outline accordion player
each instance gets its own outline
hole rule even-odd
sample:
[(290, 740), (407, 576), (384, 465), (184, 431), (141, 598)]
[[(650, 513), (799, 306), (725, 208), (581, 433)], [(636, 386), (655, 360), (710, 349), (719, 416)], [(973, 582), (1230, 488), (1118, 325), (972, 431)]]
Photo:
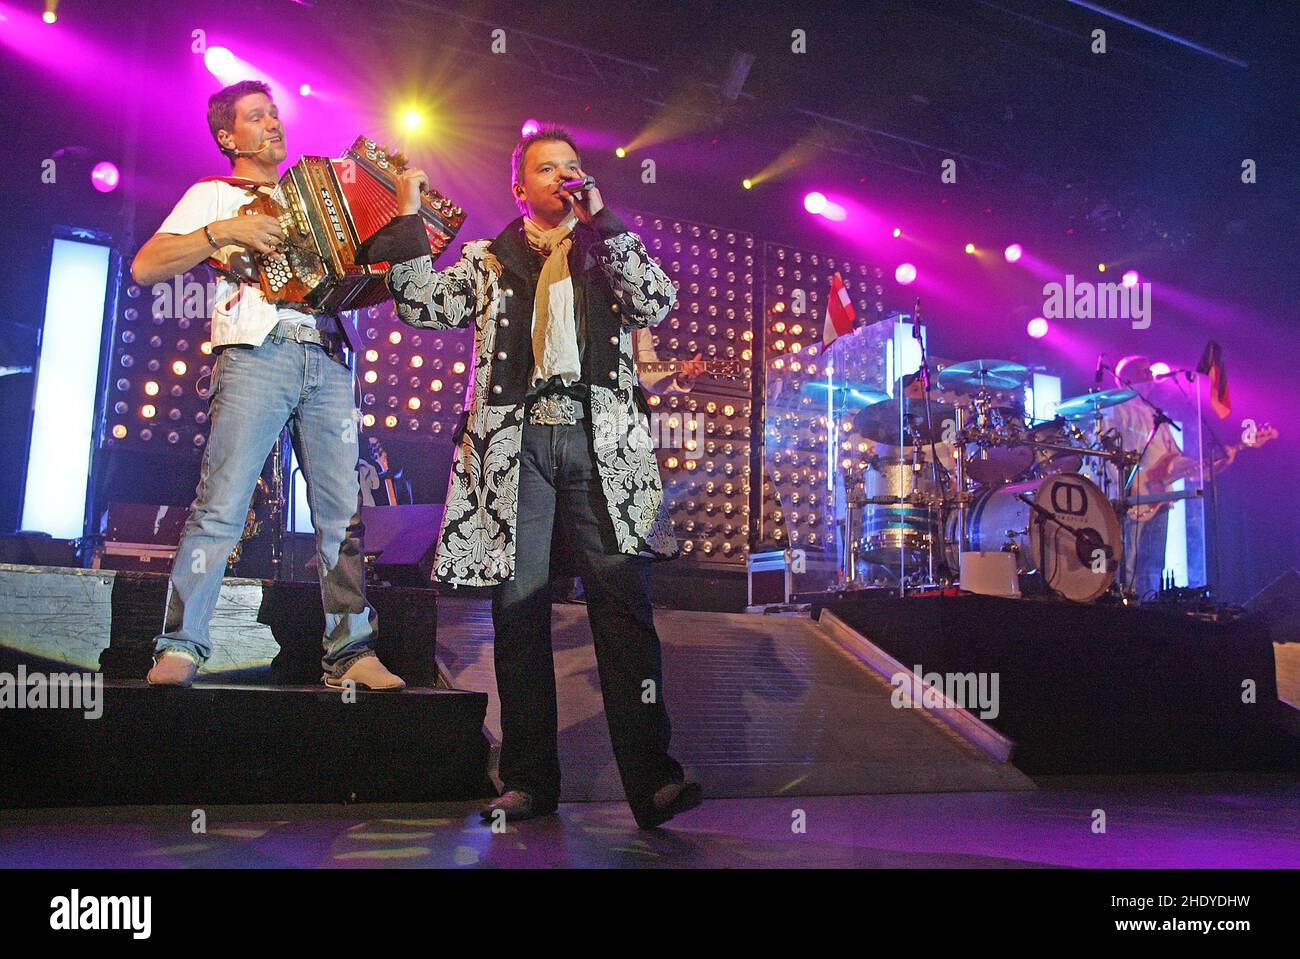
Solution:
[[(268, 303), (289, 304), (306, 311), (332, 314), (373, 305), (390, 298), (384, 279), (389, 267), (386, 262), (368, 262), (362, 244), (397, 214), (396, 178), (406, 167), (406, 159), (363, 135), (339, 158), (304, 156), (289, 168), (274, 187), (250, 188), (251, 202), (240, 209), (241, 214), (265, 214), (277, 218), (285, 235), (285, 247), (267, 255), (234, 248), (219, 249), (208, 261), (213, 268), (242, 281), (259, 285)], [(424, 192), (420, 211), (434, 260), (449, 246), (464, 222), (465, 211), (434, 189)]]

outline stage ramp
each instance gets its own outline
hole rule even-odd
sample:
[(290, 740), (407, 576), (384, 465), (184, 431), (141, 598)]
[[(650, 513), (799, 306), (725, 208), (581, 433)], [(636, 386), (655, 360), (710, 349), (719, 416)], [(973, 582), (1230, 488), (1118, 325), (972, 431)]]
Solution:
[[(1006, 760), (1013, 745), (966, 712), (894, 707), (888, 665), (857, 633), (825, 616), (820, 624), (807, 617), (656, 610), (655, 617), (663, 647), (665, 694), (673, 725), (673, 754), (710, 797), (782, 796), (1034, 789), (1033, 782)], [(586, 606), (557, 603), (553, 608), (553, 641), (559, 705), (559, 742), (563, 801), (602, 801), (623, 799), (605, 722)], [(442, 596), (439, 601), (438, 666), (456, 688), (488, 693), (487, 733), (494, 745), (500, 741), (500, 718), (492, 659), (492, 624), (488, 602)]]

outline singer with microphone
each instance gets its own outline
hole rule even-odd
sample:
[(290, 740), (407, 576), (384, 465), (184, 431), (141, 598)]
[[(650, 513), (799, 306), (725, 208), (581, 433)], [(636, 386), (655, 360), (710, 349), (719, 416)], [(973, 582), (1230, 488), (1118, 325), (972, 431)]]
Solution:
[(406, 685), (375, 656), (376, 617), (365, 596), (359, 500), (357, 414), (352, 375), (343, 350), (356, 348), (340, 318), (268, 304), (256, 282), (244, 282), (237, 264), (254, 253), (266, 255), (282, 248), (286, 239), (275, 217), (239, 214), (259, 190), (273, 189), (286, 156), (285, 131), (266, 83), (244, 80), (219, 91), (208, 100), (208, 124), (219, 151), (231, 161), (230, 176), (206, 178), (192, 186), (134, 258), (131, 274), (142, 287), (165, 281), (210, 259), (222, 267), (211, 309), (211, 346), (215, 357), (208, 394), (210, 426), (196, 496), (176, 554), (170, 580), (163, 628), (155, 643), (155, 662), (147, 677), (151, 685), (188, 687), (212, 652), (209, 629), (229, 555), (243, 531), (250, 499), (266, 458), (288, 422), (304, 472), (317, 544), (318, 569), (325, 620), (322, 666), (324, 684), (341, 689), (397, 690)]
[(611, 742), (629, 805), (639, 827), (651, 828), (700, 803), (702, 793), (668, 752), (671, 728), (665, 703), (660, 650), (649, 594), (650, 563), (678, 553), (649, 432), (649, 408), (637, 382), (633, 335), (665, 318), (675, 302), (675, 289), (640, 240), (606, 204), (596, 183), (583, 169), (571, 134), (550, 127), (520, 140), (512, 154), (510, 190), (521, 215), (493, 239), (466, 243), (460, 261), (435, 272), (417, 208), (428, 178), (413, 168), (402, 175), (398, 191), (399, 216), (368, 241), (368, 258), (393, 263), (389, 278), (400, 319), (413, 326), (441, 329), (470, 326), (477, 342), (472, 394), (460, 427), (433, 576), (442, 583), (493, 587), (494, 661), (503, 728), (499, 770), (504, 792), (483, 810), (484, 817), (520, 820), (555, 812), (560, 795), (556, 691), (551, 642), (551, 553), (554, 544), (582, 575)]

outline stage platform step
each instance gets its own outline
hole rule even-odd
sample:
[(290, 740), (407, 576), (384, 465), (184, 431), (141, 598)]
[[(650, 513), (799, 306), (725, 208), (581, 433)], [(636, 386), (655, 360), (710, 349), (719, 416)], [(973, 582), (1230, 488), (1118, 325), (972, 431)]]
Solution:
[(29, 807), (172, 803), (256, 803), (417, 802), (472, 799), (492, 794), (486, 773), (489, 745), (482, 732), (487, 697), (481, 693), (431, 689), (386, 693), (357, 692), (349, 703), (341, 693), (318, 685), (295, 687), (208, 685), (186, 689), (149, 687), (141, 681), (103, 682), (99, 717), (91, 718), (84, 709), (0, 708), (0, 806)]
[[(980, 746), (924, 710), (896, 709), (890, 704), (893, 687), (809, 618), (656, 609), (655, 620), (663, 644), (665, 695), (673, 722), (673, 753), (711, 797), (852, 794), (1033, 789), (1033, 783), (1013, 766), (990, 755), (987, 736)], [(553, 608), (553, 643), (558, 684), (562, 794), (566, 801), (623, 799), (608, 737), (585, 605), (556, 604)], [(500, 740), (500, 723), (492, 656), (492, 625), (488, 602), (442, 596), (439, 602), (439, 665), (455, 687), (488, 693), (487, 730), (494, 743)]]
[[(22, 663), (47, 669), (56, 666), (103, 673), (110, 680), (141, 680), (151, 665), (153, 640), (162, 625), (168, 580), (166, 574), (0, 564), (0, 670)], [(319, 682), (324, 624), (318, 583), (225, 578), (210, 629), (213, 654), (198, 677), (198, 684), (309, 685)], [(367, 595), (379, 618), (378, 653), (387, 665), (414, 687), (448, 687), (436, 669), (437, 600), (433, 590), (374, 586)]]
[(1300, 661), (1294, 644), (1273, 644), (1266, 621), (1256, 614), (1228, 622), (1208, 622), (1162, 607), (1131, 607), (968, 595), (902, 598), (865, 591), (815, 605), (815, 614), (833, 613), (896, 662), (940, 674), (998, 674), (1000, 709), (988, 724), (1016, 743), (1015, 764), (1029, 774), (1182, 773), (1240, 770), (1300, 770), (1300, 748), (1295, 709)]

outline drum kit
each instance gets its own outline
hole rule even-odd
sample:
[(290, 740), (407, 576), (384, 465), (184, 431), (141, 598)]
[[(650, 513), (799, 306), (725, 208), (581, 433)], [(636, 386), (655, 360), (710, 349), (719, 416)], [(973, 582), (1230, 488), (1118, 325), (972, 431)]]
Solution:
[(1122, 495), (1107, 477), (1135, 466), (1140, 454), (1123, 449), (1116, 432), (1103, 425), (1104, 410), (1137, 396), (1134, 390), (1095, 391), (1060, 403), (1055, 419), (1035, 424), (1026, 417), (1023, 398), (1032, 373), (1024, 366), (1007, 360), (980, 359), (948, 365), (925, 390), (921, 375), (896, 398), (880, 399), (855, 412), (850, 422), (859, 449), (872, 455), (844, 460), (847, 547), (841, 555), (843, 585), (850, 589), (889, 586), (901, 590), (953, 585), (963, 578), (967, 564), (988, 553), (1011, 553), (1018, 578), (1070, 600), (1089, 603), (1112, 591), (1122, 564)]

